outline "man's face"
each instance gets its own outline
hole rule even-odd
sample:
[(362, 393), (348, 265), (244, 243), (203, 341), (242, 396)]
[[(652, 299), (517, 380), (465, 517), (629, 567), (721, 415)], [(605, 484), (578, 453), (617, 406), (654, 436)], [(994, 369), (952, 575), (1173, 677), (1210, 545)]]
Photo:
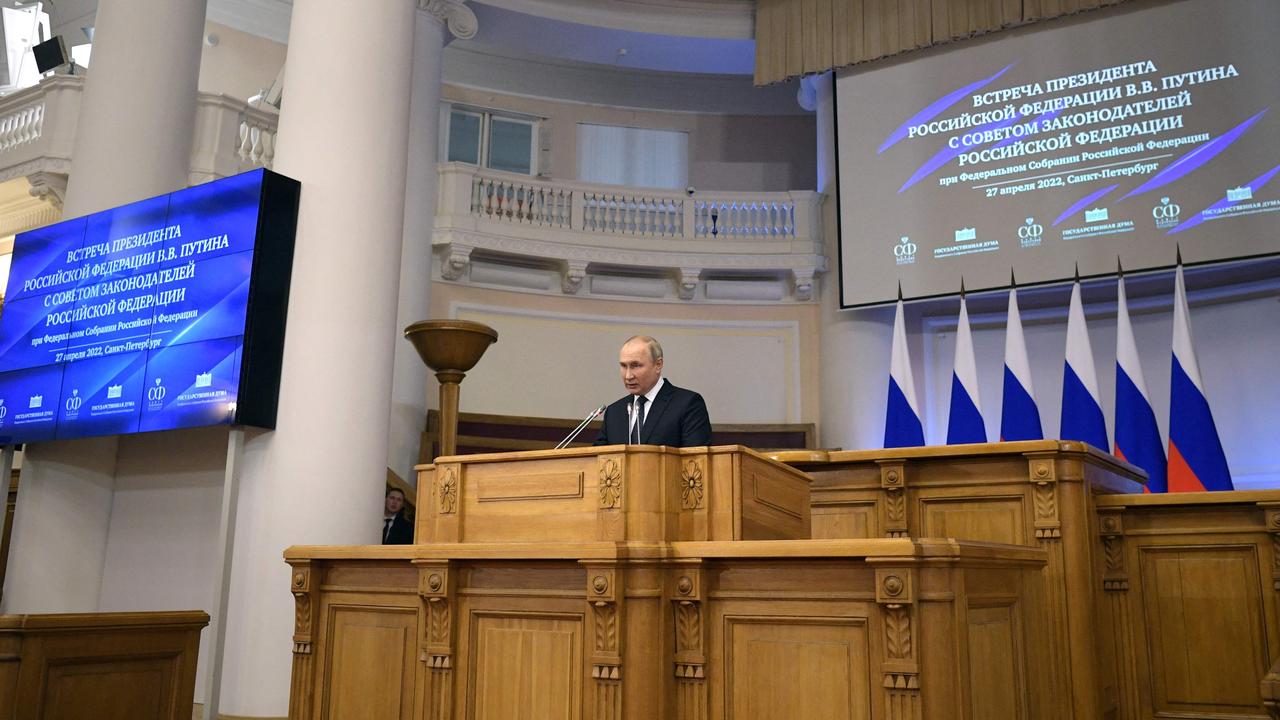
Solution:
[(648, 345), (642, 341), (631, 341), (623, 346), (620, 353), (620, 366), (621, 376), (628, 393), (635, 395), (642, 395), (650, 391), (659, 379), (663, 363), (662, 359), (653, 360)]
[(392, 491), (386, 495), (385, 502), (385, 513), (390, 514), (398, 513), (403, 507), (405, 500), (404, 495), (398, 491)]

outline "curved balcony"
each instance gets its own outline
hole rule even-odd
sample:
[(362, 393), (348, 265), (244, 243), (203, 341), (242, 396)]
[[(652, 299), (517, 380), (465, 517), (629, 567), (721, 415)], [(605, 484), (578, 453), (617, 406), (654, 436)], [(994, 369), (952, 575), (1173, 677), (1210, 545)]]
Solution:
[(826, 270), (826, 258), (821, 254), (820, 195), (810, 191), (759, 193), (671, 191), (551, 180), (484, 169), (451, 162), (439, 167), (438, 203), (433, 241), (439, 255), (440, 278), (453, 282), (487, 282), (475, 272), (475, 259), (512, 268), (551, 269), (559, 274), (561, 293), (587, 295), (661, 297), (664, 285), (685, 300), (762, 301), (811, 301), (815, 275)]
[[(53, 75), (33, 86), (0, 98), (0, 182), (26, 176), (32, 186), (31, 193), (60, 207), (70, 168), (84, 82), (83, 76)], [(197, 184), (261, 166), (271, 167), (277, 116), (224, 95), (199, 93), (192, 145), (190, 183)]]

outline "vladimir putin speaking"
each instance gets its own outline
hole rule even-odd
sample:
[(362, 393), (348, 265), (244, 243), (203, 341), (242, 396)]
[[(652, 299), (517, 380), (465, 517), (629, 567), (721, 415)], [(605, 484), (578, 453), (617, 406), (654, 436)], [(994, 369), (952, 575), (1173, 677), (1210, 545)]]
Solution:
[(633, 336), (622, 346), (619, 359), (621, 376), (628, 394), (607, 407), (596, 445), (631, 444), (659, 445), (682, 447), (710, 445), (711, 429), (707, 408), (702, 396), (693, 391), (677, 387), (662, 377), (663, 353), (661, 345), (651, 336)]

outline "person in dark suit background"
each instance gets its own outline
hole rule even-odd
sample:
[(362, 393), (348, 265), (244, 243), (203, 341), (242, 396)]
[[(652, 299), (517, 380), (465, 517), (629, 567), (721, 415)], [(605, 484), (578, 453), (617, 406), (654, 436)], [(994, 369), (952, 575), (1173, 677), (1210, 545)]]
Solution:
[(386, 493), (384, 504), (384, 523), (382, 539), (382, 544), (413, 544), (413, 524), (404, 516), (405, 494), (397, 488), (389, 488)]
[(621, 376), (628, 395), (609, 405), (605, 412), (603, 424), (594, 445), (631, 444), (662, 445), (680, 447), (708, 445), (711, 441), (711, 427), (705, 402), (699, 393), (677, 387), (662, 377), (663, 353), (661, 345), (651, 336), (633, 336), (622, 347), (619, 360)]

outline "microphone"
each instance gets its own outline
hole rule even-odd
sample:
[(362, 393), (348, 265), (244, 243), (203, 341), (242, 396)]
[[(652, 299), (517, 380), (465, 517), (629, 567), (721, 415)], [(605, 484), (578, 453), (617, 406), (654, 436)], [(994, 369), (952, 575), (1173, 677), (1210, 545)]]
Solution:
[(562, 440), (554, 449), (563, 449), (569, 444), (585, 429), (588, 424), (605, 411), (607, 405), (601, 405), (586, 416), (571, 433)]

